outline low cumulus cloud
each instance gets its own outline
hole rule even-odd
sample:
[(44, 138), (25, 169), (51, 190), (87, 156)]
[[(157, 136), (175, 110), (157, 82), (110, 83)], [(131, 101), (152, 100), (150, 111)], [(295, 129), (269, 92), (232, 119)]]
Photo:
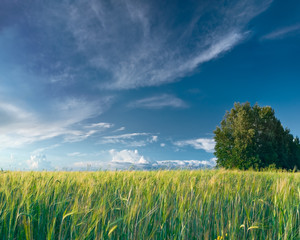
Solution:
[(139, 154), (138, 150), (129, 150), (125, 149), (125, 150), (118, 151), (114, 149), (112, 149), (108, 152), (111, 154), (112, 158), (112, 163), (116, 163), (121, 164), (119, 163), (137, 164), (149, 164), (149, 161), (146, 160), (145, 157)]
[(118, 151), (119, 150), (111, 149), (109, 152), (111, 156), (111, 160), (108, 165), (109, 168), (113, 170), (116, 169), (129, 169), (144, 170), (148, 170), (153, 169), (152, 162), (147, 159), (147, 158), (140, 154), (138, 150), (132, 150), (126, 149)]
[(216, 163), (216, 159), (214, 158), (213, 158), (209, 160), (185, 160), (171, 160), (157, 161), (157, 162), (153, 164), (153, 167), (161, 169), (194, 169), (211, 168), (215, 167)]
[[(132, 169), (137, 170), (146, 170), (169, 169), (201, 169), (214, 168), (216, 165), (216, 158), (212, 158), (207, 160), (165, 160), (157, 161), (149, 158), (136, 149), (124, 149), (120, 150), (112, 149), (108, 151), (109, 156), (109, 160), (103, 161), (82, 161), (76, 162), (72, 165), (71, 169), (76, 170), (89, 170), (93, 171), (100, 170), (117, 170), (115, 169), (124, 170)], [(68, 155), (76, 156), (80, 156), (80, 153), (76, 152)]]
[(28, 160), (27, 161), (28, 168), (31, 170), (54, 170), (54, 169), (50, 161), (47, 160), (46, 155), (31, 155), (30, 159)]
[(138, 150), (130, 150), (126, 149), (119, 151), (113, 149), (108, 152), (111, 154), (112, 159), (109, 165), (112, 169), (116, 168), (123, 169), (127, 169), (129, 168), (145, 170), (166, 169), (193, 169), (212, 168), (216, 166), (216, 157), (209, 160), (166, 160), (160, 161), (150, 160), (145, 157), (138, 152)]
[(215, 143), (214, 139), (202, 138), (197, 138), (199, 139), (194, 139), (179, 141), (175, 142), (174, 145), (181, 147), (190, 146), (196, 149), (201, 149), (209, 153), (215, 152), (214, 151)]

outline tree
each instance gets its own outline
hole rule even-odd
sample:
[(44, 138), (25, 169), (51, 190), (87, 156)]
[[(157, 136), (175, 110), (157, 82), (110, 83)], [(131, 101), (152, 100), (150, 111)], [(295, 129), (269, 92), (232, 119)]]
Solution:
[(215, 136), (214, 138), (216, 143), (215, 148), (215, 154), (217, 158), (217, 166), (228, 168), (248, 169), (253, 168), (257, 169), (272, 166), (277, 168), (290, 169), (296, 168), (300, 169), (300, 144), (298, 136), (295, 139), (288, 129), (284, 129), (280, 121), (275, 116), (274, 110), (270, 107), (261, 107), (256, 104), (252, 107), (249, 102), (242, 104), (236, 102), (230, 112), (227, 111), (220, 125), (214, 132)]

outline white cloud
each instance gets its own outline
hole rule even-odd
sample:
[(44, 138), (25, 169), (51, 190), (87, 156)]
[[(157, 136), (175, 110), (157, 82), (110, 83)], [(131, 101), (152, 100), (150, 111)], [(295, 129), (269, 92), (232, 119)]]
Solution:
[[(188, 17), (174, 28), (173, 22), (179, 14), (180, 9), (172, 9), (172, 11), (163, 11), (160, 5), (156, 5), (150, 1), (143, 2), (129, 1), (109, 2), (109, 4), (101, 1), (91, 1), (87, 2), (82, 0), (70, 5), (62, 5), (69, 11), (63, 11), (69, 15), (62, 18), (67, 21), (68, 29), (74, 37), (79, 51), (87, 57), (90, 66), (109, 75), (107, 83), (101, 86), (106, 88), (121, 89), (128, 89), (149, 86), (154, 86), (175, 81), (193, 72), (201, 64), (216, 58), (228, 51), (243, 40), (247, 34), (247, 30), (244, 29), (249, 21), (269, 7), (271, 0), (264, 0), (260, 1), (252, 0), (232, 1), (228, 2), (212, 1), (205, 5), (197, 3), (194, 7), (189, 1), (190, 9), (187, 15)], [(210, 13), (215, 18), (207, 18)]]
[(214, 139), (200, 138), (198, 139), (192, 139), (188, 140), (180, 141), (175, 142), (174, 145), (178, 146), (178, 147), (191, 146), (196, 149), (200, 149), (204, 150), (209, 153), (214, 152), (215, 143)]
[[(50, 4), (44, 4), (32, 3), (30, 9), (20, 8), (21, 14), (14, 14), (14, 24), (8, 20), (5, 24), (17, 26), (13, 28), (16, 33), (11, 44), (15, 42), (22, 33), (18, 31), (24, 27), (24, 21), (31, 31), (27, 33), (30, 44), (38, 43), (41, 47), (36, 51), (26, 51), (27, 58), (19, 67), (22, 71), (13, 69), (8, 76), (2, 77), (3, 85), (10, 86), (11, 93), (19, 92), (37, 101), (43, 99), (50, 102), (54, 96), (65, 94), (77, 95), (80, 88), (80, 95), (90, 96), (98, 90), (103, 88), (120, 89), (130, 89), (149, 86), (156, 86), (177, 81), (181, 78), (193, 73), (202, 63), (210, 61), (229, 51), (246, 38), (247, 34), (247, 24), (256, 16), (268, 8), (272, 0), (239, 0), (227, 1), (212, 0), (200, 5), (198, 1), (186, 1), (185, 17), (181, 19), (182, 9), (171, 4), (165, 9), (163, 1), (143, 1), (127, 0), (113, 1), (79, 0), (74, 2), (66, 1), (57, 1)], [(155, 108), (170, 107), (183, 107), (187, 105), (180, 99), (173, 96), (173, 100), (159, 102), (150, 98), (141, 99), (136, 102), (137, 107)], [(70, 98), (61, 111), (69, 112), (79, 104), (84, 116), (87, 114), (85, 105), (81, 105), (82, 99)], [(66, 91), (65, 85), (73, 86)], [(56, 91), (45, 91), (49, 87)], [(77, 113), (76, 122), (81, 115)], [(23, 45), (27, 50), (32, 48)], [(19, 91), (14, 91), (17, 86)], [(43, 96), (46, 92), (50, 95)], [(27, 79), (25, 85), (23, 79)], [(14, 63), (9, 66), (18, 65)]]
[(165, 143), (161, 143), (160, 145), (161, 147), (165, 147), (167, 145)]
[(126, 149), (119, 151), (113, 149), (109, 151), (112, 158), (111, 162), (110, 167), (128, 168), (133, 167), (136, 169), (148, 170), (155, 169), (169, 169), (186, 168), (191, 169), (208, 168), (213, 168), (216, 164), (216, 159), (214, 158), (207, 160), (173, 160), (153, 161), (147, 160), (144, 156), (139, 154), (138, 150), (130, 150)]
[(243, 39), (244, 37), (245, 36), (240, 33), (236, 32), (232, 32), (227, 35), (222, 37), (221, 39), (216, 42), (206, 50), (198, 55), (190, 59), (185, 63), (179, 67), (177, 71), (182, 72), (192, 71), (195, 68), (200, 64), (211, 60), (219, 56), (220, 54), (229, 50), (235, 45)]
[[(101, 141), (102, 144), (117, 144), (115, 143), (127, 144), (134, 138), (144, 136), (148, 136), (151, 134), (147, 133), (126, 133), (128, 134), (116, 135), (108, 136), (104, 136)], [(129, 139), (130, 141), (128, 141)], [(144, 140), (143, 141), (144, 143)]]
[(217, 158), (211, 158), (210, 161), (213, 165), (216, 165), (217, 161)]
[(156, 135), (152, 136), (151, 140), (149, 141), (153, 142), (157, 142), (158, 140), (158, 136), (154, 136)]
[(163, 94), (161, 95), (155, 96), (141, 99), (130, 103), (128, 106), (134, 108), (142, 108), (159, 109), (167, 107), (178, 108), (185, 108), (189, 106), (182, 100), (172, 95), (167, 94)]
[(128, 147), (139, 147), (146, 146), (147, 144), (156, 142), (158, 140), (158, 136), (154, 135), (153, 135), (150, 133), (126, 133), (128, 134), (114, 135), (110, 136), (106, 136), (102, 137), (102, 140), (98, 143), (103, 144), (120, 144), (124, 145)]
[(84, 140), (97, 133), (99, 131), (93, 130), (87, 131), (87, 132), (79, 130), (71, 130), (70, 132), (69, 130), (66, 136), (64, 136), (64, 142), (79, 142)]
[(116, 149), (112, 149), (108, 152), (110, 153), (112, 158), (111, 162), (113, 163), (124, 164), (135, 164), (133, 165), (140, 164), (149, 164), (149, 160), (148, 162), (143, 156), (138, 153), (138, 150), (129, 150), (125, 149), (120, 151), (114, 150)]
[[(213, 168), (216, 164), (216, 158), (212, 158), (209, 160), (171, 160), (153, 161), (140, 154), (138, 150), (132, 150), (128, 149), (118, 150), (112, 149), (108, 151), (111, 160), (107, 161), (82, 161), (73, 163), (71, 169), (88, 170), (108, 169), (112, 170), (119, 169), (135, 169), (144, 170), (167, 169), (192, 169)], [(82, 153), (76, 152), (68, 154), (74, 156), (78, 156)]]
[(205, 160), (170, 160), (158, 161), (152, 165), (155, 167), (158, 168), (169, 168), (167, 169), (182, 168), (194, 169), (201, 168), (210, 168), (215, 166), (215, 159), (210, 159), (209, 161)]
[(32, 114), (17, 106), (10, 103), (4, 102), (0, 102), (0, 111), (1, 119), (0, 121), (1, 125), (10, 125), (15, 124), (19, 121), (25, 120), (31, 118), (32, 118)]
[(108, 136), (102, 137), (105, 139), (113, 139), (117, 140), (122, 139), (129, 139), (139, 136), (146, 136), (151, 134), (147, 133), (128, 133), (126, 134), (118, 135)]
[(84, 100), (74, 99), (69, 98), (65, 101), (56, 102), (48, 108), (47, 114), (36, 112), (24, 106), (19, 106), (15, 104), (7, 103), (5, 101), (1, 102), (0, 107), (1, 120), (0, 121), (0, 148), (11, 148), (18, 147), (35, 142), (53, 138), (59, 136), (63, 137), (65, 142), (70, 142), (81, 141), (97, 133), (112, 127), (112, 124), (104, 123), (98, 123), (86, 126), (88, 127), (82, 126), (82, 122), (99, 115), (103, 112), (104, 108), (108, 103), (106, 99), (101, 105), (101, 100), (93, 102)]
[[(59, 99), (52, 103), (49, 108), (51, 112), (55, 113), (54, 116), (54, 120), (61, 119), (68, 125), (78, 123), (84, 120), (95, 117), (100, 115), (111, 105), (113, 98), (109, 96), (108, 97), (98, 98), (98, 100), (92, 100), (69, 97), (63, 99)], [(101, 123), (98, 127), (107, 128), (107, 126), (110, 127), (107, 123)], [(98, 123), (96, 123), (96, 128)]]
[(142, 147), (146, 146), (148, 142), (145, 140), (140, 140), (138, 141), (126, 141), (128, 142), (123, 141), (123, 144), (127, 146), (128, 147)]
[(294, 25), (281, 28), (271, 32), (265, 35), (260, 39), (264, 40), (269, 40), (280, 39), (289, 36), (291, 34), (296, 33), (300, 33), (300, 24), (296, 24), (298, 25)]
[(83, 128), (95, 128), (108, 129), (113, 127), (113, 124), (101, 122), (100, 123), (96, 123), (89, 125), (88, 125)]
[(125, 127), (121, 127), (117, 129), (112, 132), (118, 132), (126, 130), (125, 129)]
[(28, 161), (27, 159), (27, 164), (30, 170), (53, 170), (53, 168), (50, 161), (47, 160), (45, 155), (32, 155)]
[(87, 154), (79, 152), (71, 152), (73, 153), (68, 153), (67, 156), (72, 157), (82, 157), (87, 156)]

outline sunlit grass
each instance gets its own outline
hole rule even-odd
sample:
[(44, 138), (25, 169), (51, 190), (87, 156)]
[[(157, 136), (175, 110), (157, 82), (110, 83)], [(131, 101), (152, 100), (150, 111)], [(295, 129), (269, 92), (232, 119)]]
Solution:
[(1, 239), (288, 239), (300, 239), (300, 173), (250, 172), (216, 170), (190, 171), (155, 171), (145, 172), (133, 171), (109, 172), (0, 172), (0, 233)]

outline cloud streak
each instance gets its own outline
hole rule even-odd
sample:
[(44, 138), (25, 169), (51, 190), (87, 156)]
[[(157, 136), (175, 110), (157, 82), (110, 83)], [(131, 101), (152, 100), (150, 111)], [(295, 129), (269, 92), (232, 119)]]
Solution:
[(214, 151), (215, 143), (214, 139), (200, 138), (196, 139), (192, 139), (188, 140), (180, 141), (175, 142), (174, 145), (181, 147), (190, 146), (196, 149), (200, 149), (205, 151), (209, 153), (215, 152)]
[[(84, 100), (67, 99), (66, 101), (62, 101), (59, 103), (55, 103), (49, 109), (48, 115), (44, 115), (43, 113), (38, 113), (23, 106), (21, 107), (15, 104), (3, 102), (0, 105), (0, 112), (1, 116), (0, 127), (0, 144), (2, 149), (7, 148), (22, 147), (24, 145), (57, 137), (62, 137), (64, 142), (72, 142), (81, 141), (97, 133), (112, 127), (112, 124), (104, 123), (99, 123), (88, 125), (82, 125), (82, 122), (101, 114), (102, 112), (99, 102), (88, 102)], [(40, 151), (44, 149), (39, 149)]]
[(289, 26), (279, 29), (276, 30), (265, 35), (260, 39), (264, 40), (270, 40), (281, 39), (286, 37), (292, 34), (300, 33), (300, 24), (296, 24), (296, 25)]
[(159, 95), (151, 97), (140, 99), (130, 103), (128, 106), (131, 108), (139, 108), (156, 109), (160, 109), (168, 107), (175, 108), (186, 108), (189, 106), (182, 100), (181, 99), (169, 94), (161, 94), (163, 95)]
[(150, 133), (127, 133), (125, 134), (118, 135), (106, 136), (102, 137), (102, 140), (98, 143), (103, 144), (121, 144), (130, 147), (143, 147), (151, 143), (157, 142), (158, 138), (159, 137)]

